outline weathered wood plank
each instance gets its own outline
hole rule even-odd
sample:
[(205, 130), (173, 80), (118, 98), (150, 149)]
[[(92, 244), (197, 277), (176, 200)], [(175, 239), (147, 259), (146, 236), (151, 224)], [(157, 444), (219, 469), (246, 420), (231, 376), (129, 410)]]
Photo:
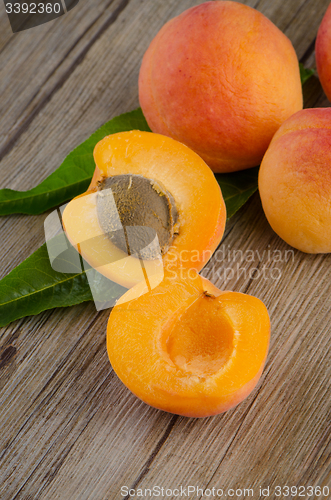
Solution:
[[(328, 484), (330, 467), (329, 439), (330, 431), (329, 404), (330, 376), (329, 327), (330, 323), (330, 256), (308, 256), (292, 250), (274, 234), (266, 222), (257, 195), (229, 224), (223, 244), (204, 273), (223, 288), (248, 292), (263, 299), (269, 309), (273, 328), (270, 354), (264, 374), (256, 391), (236, 409), (214, 418), (198, 420), (175, 417), (149, 408), (129, 393), (111, 371), (105, 351), (105, 328), (108, 312), (97, 315), (92, 304), (49, 312), (12, 324), (0, 333), (0, 352), (2, 447), (0, 451), (1, 469), (1, 499), (118, 499), (122, 485), (148, 488), (156, 484), (170, 488), (183, 484), (198, 484), (202, 487), (243, 487)], [(130, 0), (127, 5), (118, 0), (107, 2), (94, 3), (106, 11), (97, 13), (90, 2), (57, 22), (62, 24), (58, 31), (33, 37), (22, 47), (16, 40), (0, 40), (0, 61), (7, 61), (0, 69), (1, 84), (9, 100), (19, 88), (20, 99), (8, 107), (7, 123), (0, 118), (1, 144), (12, 141), (0, 164), (0, 186), (26, 189), (33, 186), (57, 167), (66, 154), (99, 126), (113, 116), (137, 107), (137, 80), (141, 58), (150, 41), (165, 21), (199, 1)], [(291, 39), (300, 57), (314, 65), (313, 41), (321, 18), (329, 3), (325, 0), (295, 0), (288, 2), (265, 0), (250, 0), (243, 3), (255, 6), (271, 18)], [(13, 216), (0, 220), (1, 275), (5, 274), (43, 242), (43, 217)], [(33, 62), (28, 84), (23, 92), (14, 61), (10, 62), (12, 55), (22, 62), (29, 58)], [(307, 90), (309, 105), (328, 105), (316, 79), (311, 81)], [(72, 46), (67, 56), (61, 38), (69, 27)], [(283, 260), (279, 261), (269, 250), (279, 250)], [(41, 62), (46, 62), (40, 74), (34, 74)], [(51, 49), (54, 40), (59, 40), (59, 47)], [(18, 135), (11, 135), (24, 123)], [(112, 22), (115, 10), (120, 16)], [(237, 273), (237, 262), (244, 271)]]
[[(97, 316), (90, 305), (88, 314), (83, 316), (84, 326), (79, 320), (83, 307), (74, 308), (66, 317), (61, 310), (47, 316), (47, 331), (44, 336), (45, 323), (26, 339), (20, 336), (16, 361), (17, 372), (14, 380), (5, 389), (3, 403), (7, 418), (2, 433), (6, 440), (2, 458), (2, 474), (6, 481), (0, 485), (1, 497), (21, 498), (27, 486), (30, 495), (35, 499), (41, 487), (49, 486), (78, 439), (83, 436), (84, 445), (76, 459), (81, 461), (88, 447), (97, 448), (98, 458), (94, 465), (98, 470), (102, 471), (102, 446), (105, 447), (108, 463), (114, 462), (113, 469), (118, 473), (119, 454), (130, 446), (133, 460), (133, 471), (124, 460), (122, 466), (126, 474), (134, 474), (144, 458), (153, 450), (154, 442), (164, 431), (164, 423), (168, 416), (155, 410), (151, 413), (148, 407), (139, 403), (124, 387), (116, 383), (107, 358), (105, 344), (105, 326), (107, 314)], [(31, 354), (21, 358), (23, 340), (30, 342)], [(87, 476), (92, 488), (97, 486)], [(123, 419), (128, 424), (123, 426)]]
[[(50, 23), (34, 29), (11, 35), (2, 48), (0, 74), (2, 100), (6, 103), (0, 117), (0, 159), (4, 157), (11, 149), (24, 130), (26, 130), (33, 119), (40, 112), (51, 97), (63, 84), (70, 75), (74, 68), (85, 55), (108, 23), (114, 21), (117, 16), (117, 10), (125, 7), (126, 1), (120, 2), (116, 0), (99, 0), (92, 2), (81, 2), (81, 5), (64, 16)], [(5, 13), (2, 18), (3, 22), (5, 18)]]

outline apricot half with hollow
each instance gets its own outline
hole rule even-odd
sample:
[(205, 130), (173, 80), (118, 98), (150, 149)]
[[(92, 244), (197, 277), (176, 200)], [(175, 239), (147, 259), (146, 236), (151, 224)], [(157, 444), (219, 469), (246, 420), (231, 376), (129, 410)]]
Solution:
[(156, 275), (169, 266), (179, 266), (201, 270), (220, 242), (224, 232), (226, 217), (226, 209), (220, 188), (211, 170), (198, 155), (182, 144), (170, 138), (149, 132), (131, 131), (107, 136), (96, 145), (94, 152), (96, 167), (91, 184), (87, 192), (71, 201), (63, 211), (63, 222), (68, 238), (90, 265), (112, 280), (129, 288), (149, 276)]
[(150, 405), (162, 410), (190, 417), (206, 417), (226, 411), (241, 402), (254, 389), (262, 373), (268, 350), (270, 330), (270, 323), (267, 309), (259, 299), (245, 294), (219, 290), (207, 280), (196, 274), (183, 269), (167, 274), (158, 286), (146, 294), (142, 283), (135, 286), (120, 299), (110, 314), (107, 330), (107, 346), (109, 358), (114, 370), (123, 383), (139, 398)]

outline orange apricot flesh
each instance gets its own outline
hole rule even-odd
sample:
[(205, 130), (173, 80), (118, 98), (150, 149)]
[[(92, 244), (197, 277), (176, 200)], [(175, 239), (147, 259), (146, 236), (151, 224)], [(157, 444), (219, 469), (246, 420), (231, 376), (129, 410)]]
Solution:
[(155, 132), (167, 135), (185, 144), (198, 153), (215, 172), (230, 172), (253, 167), (259, 164), (273, 136), (283, 121), (302, 108), (303, 102), (298, 60), (291, 42), (274, 24), (258, 11), (239, 2), (223, 1), (209, 1), (189, 9), (165, 24), (153, 40), (144, 56), (139, 77), (139, 98), (142, 109), (151, 129)]
[(244, 294), (219, 290), (207, 280), (196, 274), (183, 270), (168, 274), (156, 288), (144, 295), (143, 285), (139, 284), (122, 297), (110, 314), (107, 330), (107, 348), (110, 361), (114, 370), (123, 383), (139, 398), (151, 406), (169, 412), (190, 417), (206, 417), (224, 412), (235, 406), (248, 396), (259, 380), (266, 360), (269, 345), (270, 323), (267, 309), (259, 299)]
[[(94, 151), (96, 168), (89, 190), (68, 204), (63, 213), (63, 222), (67, 236), (88, 263), (102, 274), (123, 286), (130, 287), (144, 280), (145, 274), (149, 276), (156, 275), (169, 266), (179, 266), (201, 270), (221, 241), (224, 231), (226, 219), (226, 209), (220, 188), (211, 170), (199, 156), (184, 145), (170, 138), (148, 132), (132, 131), (110, 135), (98, 143)], [(169, 247), (159, 258), (144, 258), (140, 259), (114, 244), (105, 233), (98, 215), (98, 206), (99, 186), (108, 179), (119, 177), (128, 178), (127, 193), (131, 188), (133, 179), (144, 179), (151, 182), (162, 198), (174, 204), (177, 217)], [(118, 230), (121, 225), (119, 220), (113, 224)]]
[(275, 135), (265, 155), (261, 165), (259, 176), (259, 189), (263, 208), (270, 225), (279, 236), (290, 245), (306, 253), (331, 253), (331, 108), (316, 108), (304, 110), (295, 114), (283, 124)]

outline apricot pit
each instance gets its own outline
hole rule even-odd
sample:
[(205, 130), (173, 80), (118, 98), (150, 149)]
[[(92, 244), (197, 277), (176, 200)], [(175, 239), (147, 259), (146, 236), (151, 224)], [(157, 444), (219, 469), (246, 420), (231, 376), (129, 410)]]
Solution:
[[(98, 219), (101, 227), (117, 247), (130, 255), (138, 252), (142, 258), (150, 259), (158, 257), (148, 246), (157, 234), (162, 256), (166, 253), (170, 246), (178, 229), (178, 213), (172, 195), (157, 182), (139, 175), (124, 174), (107, 178), (97, 184), (99, 190), (97, 200)], [(115, 208), (110, 196), (114, 197), (117, 211), (124, 231), (117, 231), (113, 224), (117, 217), (113, 212)], [(135, 229), (131, 234), (129, 243), (125, 228), (128, 226)]]

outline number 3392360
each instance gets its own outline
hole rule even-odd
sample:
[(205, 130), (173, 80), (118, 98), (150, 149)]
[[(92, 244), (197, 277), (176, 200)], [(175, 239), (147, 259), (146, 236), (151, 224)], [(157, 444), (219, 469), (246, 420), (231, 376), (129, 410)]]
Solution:
[(50, 14), (54, 13), (59, 14), (61, 11), (61, 3), (53, 3), (55, 4), (49, 3), (46, 4), (42, 3), (29, 3), (31, 4), (25, 3), (6, 3), (6, 10), (7, 14), (37, 14), (37, 13), (41, 14), (46, 13)]

